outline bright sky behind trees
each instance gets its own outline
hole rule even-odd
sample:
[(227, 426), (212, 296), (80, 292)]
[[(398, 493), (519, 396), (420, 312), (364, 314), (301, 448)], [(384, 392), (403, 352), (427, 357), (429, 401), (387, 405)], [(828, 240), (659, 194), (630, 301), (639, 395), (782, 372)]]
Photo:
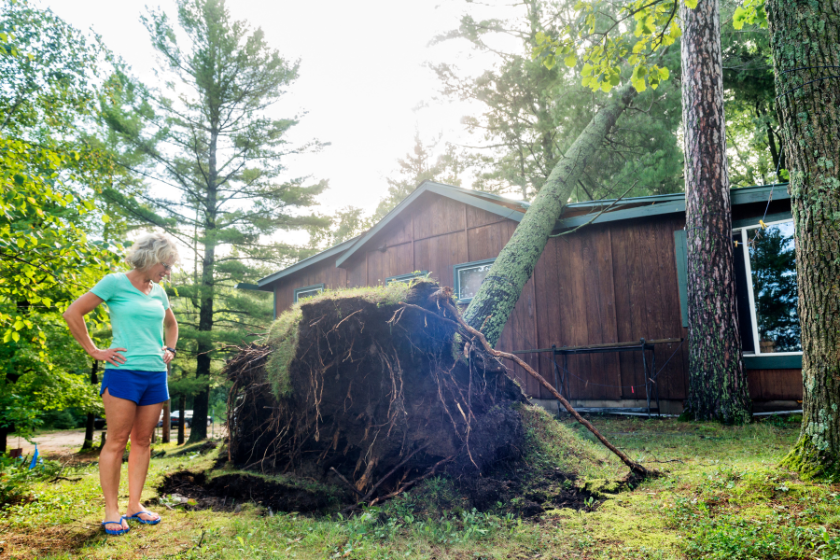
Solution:
[[(239, 0), (227, 3), (232, 15), (264, 30), (267, 42), (289, 60), (302, 59), (300, 77), (271, 115), (287, 116), (308, 112), (288, 136), (299, 144), (314, 138), (332, 144), (321, 153), (302, 156), (286, 162), (293, 176), (311, 175), (316, 179), (328, 179), (331, 187), (321, 198), (321, 211), (327, 213), (350, 204), (371, 212), (388, 189), (385, 177), (394, 174), (398, 160), (413, 148), (415, 131), (426, 141), (441, 136), (445, 142), (470, 143), (460, 118), (476, 108), (437, 95), (440, 85), (432, 72), (424, 67), (424, 62), (457, 61), (460, 67), (473, 69), (476, 73), (492, 64), (490, 57), (475, 56), (463, 41), (451, 41), (429, 46), (435, 35), (457, 28), (461, 14), (467, 10), (476, 15), (477, 7), (462, 0), (419, 0), (408, 2), (385, 0), (299, 2), (287, 0)], [(170, 0), (117, 2), (106, 0), (43, 0), (42, 5), (52, 8), (58, 16), (81, 30), (93, 29), (113, 52), (123, 58), (142, 81), (151, 86), (155, 84), (153, 51), (147, 34), (139, 20), (146, 6), (159, 6), (175, 19), (174, 3)]]

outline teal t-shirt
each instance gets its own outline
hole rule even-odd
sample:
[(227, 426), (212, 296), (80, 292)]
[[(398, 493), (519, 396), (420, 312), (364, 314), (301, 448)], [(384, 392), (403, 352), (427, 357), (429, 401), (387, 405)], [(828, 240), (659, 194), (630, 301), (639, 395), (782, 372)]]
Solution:
[(126, 352), (121, 352), (126, 359), (125, 363), (117, 367), (109, 363), (105, 365), (105, 369), (116, 369), (161, 372), (167, 369), (163, 359), (163, 322), (166, 309), (170, 307), (167, 295), (159, 284), (153, 283), (153, 289), (149, 295), (144, 294), (135, 287), (124, 273), (114, 273), (106, 276), (90, 290), (107, 304), (111, 323), (113, 336), (110, 348), (125, 348)]

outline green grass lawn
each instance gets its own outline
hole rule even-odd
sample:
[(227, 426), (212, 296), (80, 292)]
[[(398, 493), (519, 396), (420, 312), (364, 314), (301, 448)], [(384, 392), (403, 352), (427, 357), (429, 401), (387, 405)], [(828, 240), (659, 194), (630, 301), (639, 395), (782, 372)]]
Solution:
[[(519, 519), (511, 515), (439, 508), (441, 495), (453, 493), (450, 481), (433, 478), (413, 493), (349, 518), (267, 512), (252, 504), (227, 512), (170, 510), (161, 504), (153, 508), (164, 516), (158, 526), (132, 525), (132, 532), (122, 537), (105, 537), (100, 528), (102, 505), (95, 464), (64, 473), (70, 480), (35, 484), (33, 502), (5, 508), (0, 519), (0, 558), (179, 558), (190, 559), (289, 558), (310, 559), (333, 558), (519, 559), (580, 558), (628, 559), (651, 558), (743, 559), (840, 558), (840, 487), (830, 482), (805, 482), (776, 466), (798, 435), (798, 423), (776, 419), (739, 427), (661, 420), (596, 418), (592, 421), (613, 443), (644, 464), (662, 471), (665, 476), (644, 482), (635, 489), (606, 495), (582, 510), (552, 509), (536, 519)], [(156, 487), (167, 473), (183, 469), (198, 471), (210, 467), (214, 452), (207, 455), (154, 458), (145, 498), (157, 497)], [(566, 420), (578, 438), (589, 439), (588, 434)]]

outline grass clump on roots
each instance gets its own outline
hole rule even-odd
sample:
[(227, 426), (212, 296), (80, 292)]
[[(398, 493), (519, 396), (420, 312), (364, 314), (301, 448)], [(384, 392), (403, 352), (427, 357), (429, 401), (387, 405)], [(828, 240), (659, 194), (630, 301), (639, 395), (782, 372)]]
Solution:
[(289, 372), (289, 366), (294, 358), (298, 345), (299, 324), (302, 318), (301, 305), (321, 302), (327, 300), (337, 303), (339, 299), (356, 298), (380, 305), (394, 305), (405, 300), (410, 288), (420, 282), (431, 282), (423, 277), (409, 282), (394, 282), (381, 286), (369, 286), (338, 290), (327, 290), (317, 295), (298, 302), (278, 317), (272, 325), (268, 333), (267, 342), (271, 349), (266, 365), (266, 376), (271, 386), (273, 395), (278, 399), (290, 396), (292, 388)]
[(626, 469), (615, 457), (599, 444), (578, 424), (570, 425), (559, 421), (540, 406), (522, 406), (520, 412), (525, 430), (526, 445), (524, 451), (525, 462), (539, 469), (555, 469), (588, 481), (617, 479), (626, 474)]

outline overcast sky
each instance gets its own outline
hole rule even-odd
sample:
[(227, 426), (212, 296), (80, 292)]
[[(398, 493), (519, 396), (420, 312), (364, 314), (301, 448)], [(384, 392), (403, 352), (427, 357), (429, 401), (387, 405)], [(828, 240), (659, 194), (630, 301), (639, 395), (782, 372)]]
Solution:
[[(295, 176), (307, 175), (329, 180), (330, 190), (322, 198), (322, 213), (351, 204), (372, 210), (388, 188), (384, 177), (395, 175), (396, 160), (411, 150), (416, 129), (425, 140), (441, 136), (443, 141), (468, 142), (459, 119), (476, 107), (438, 98), (439, 82), (423, 64), (427, 62), (454, 61), (476, 72), (492, 63), (490, 59), (475, 58), (464, 42), (452, 41), (429, 47), (429, 43), (436, 34), (456, 28), (463, 11), (481, 9), (463, 0), (330, 0), (326, 1), (240, 0), (227, 2), (233, 17), (263, 29), (268, 43), (288, 59), (301, 59), (300, 77), (272, 115), (287, 116), (307, 112), (291, 136), (297, 143), (314, 138), (332, 144), (319, 154), (299, 157), (287, 165)], [(72, 25), (99, 33), (108, 47), (123, 58), (143, 82), (154, 84), (154, 57), (147, 34), (139, 19), (146, 6), (160, 6), (174, 17), (174, 0), (153, 0), (146, 2), (103, 0), (41, 0)]]

